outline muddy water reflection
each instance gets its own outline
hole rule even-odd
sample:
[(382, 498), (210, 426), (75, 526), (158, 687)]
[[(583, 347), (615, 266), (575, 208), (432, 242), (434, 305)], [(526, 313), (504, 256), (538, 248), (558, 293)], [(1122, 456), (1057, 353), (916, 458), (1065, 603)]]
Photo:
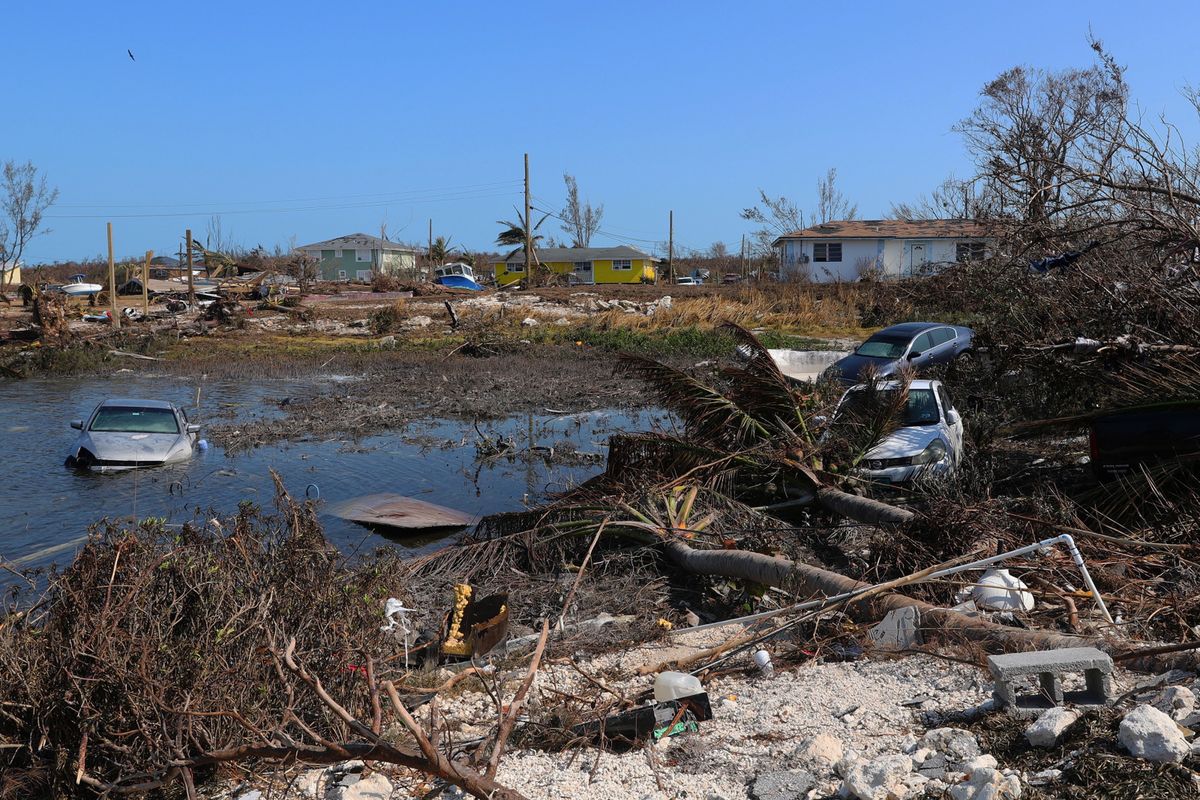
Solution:
[[(108, 475), (75, 473), (62, 464), (77, 434), (68, 422), (87, 416), (96, 403), (108, 397), (133, 396), (169, 400), (186, 407), (192, 420), (201, 424), (281, 414), (273, 399), (320, 391), (319, 382), (273, 381), (254, 384), (117, 376), (110, 379), (25, 381), (0, 384), (0, 478), (0, 557), (26, 567), (68, 562), (90, 524), (103, 518), (164, 517), (177, 524), (209, 511), (232, 514), (242, 500), (269, 505), (274, 494), (268, 470), (275, 468), (295, 495), (308, 490), (328, 503), (375, 492), (395, 492), (480, 515), (519, 509), (600, 472), (608, 436), (615, 431), (651, 429), (664, 423), (661, 413), (592, 412), (568, 415), (534, 415), (478, 424), (487, 437), (508, 437), (520, 452), (513, 458), (477, 459), (475, 444), (479, 437), (470, 421), (436, 420), (356, 441), (343, 438), (269, 445), (228, 456), (218, 444), (183, 465)], [(416, 553), (442, 546), (444, 539), (382, 536), (325, 514), (323, 518), (329, 539), (345, 552), (368, 551), (387, 543)], [(535, 446), (556, 449), (552, 459), (544, 448), (533, 458), (525, 454), (531, 429)], [(593, 456), (563, 459), (569, 450)]]

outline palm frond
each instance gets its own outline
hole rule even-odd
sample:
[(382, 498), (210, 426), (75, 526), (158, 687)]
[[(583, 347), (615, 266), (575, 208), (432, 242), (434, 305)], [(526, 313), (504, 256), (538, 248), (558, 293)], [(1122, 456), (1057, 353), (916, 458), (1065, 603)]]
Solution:
[(773, 440), (773, 432), (731, 399), (684, 372), (651, 359), (631, 354), (620, 354), (616, 368), (619, 373), (641, 380), (658, 403), (684, 421), (690, 437), (701, 443), (731, 451), (743, 449)]
[(724, 322), (719, 327), (733, 336), (739, 343), (739, 351), (744, 359), (744, 366), (724, 368), (721, 373), (730, 383), (729, 397), (741, 408), (751, 410), (754, 417), (786, 441), (796, 446), (803, 439), (809, 439), (803, 418), (798, 397), (789, 380), (781, 371), (765, 346), (748, 330), (732, 322)]

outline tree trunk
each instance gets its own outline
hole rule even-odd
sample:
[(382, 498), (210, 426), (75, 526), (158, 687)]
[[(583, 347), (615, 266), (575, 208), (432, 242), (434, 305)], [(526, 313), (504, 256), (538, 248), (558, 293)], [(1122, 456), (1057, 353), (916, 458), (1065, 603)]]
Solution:
[[(884, 593), (846, 605), (846, 611), (854, 620), (869, 623), (879, 620), (890, 611), (916, 605), (922, 616), (922, 628), (928, 634), (938, 631), (948, 641), (971, 641), (992, 654), (1024, 650), (1094, 646), (1115, 656), (1128, 654), (1140, 649), (1152, 647), (1152, 643), (1116, 643), (1097, 637), (1071, 636), (1048, 631), (1016, 629), (961, 614), (895, 593)], [(830, 596), (867, 588), (871, 585), (811, 565), (743, 550), (697, 550), (678, 540), (672, 539), (664, 543), (668, 557), (682, 568), (698, 574), (723, 576), (788, 589), (803, 597)], [(1174, 668), (1196, 669), (1199, 660), (1196, 653), (1171, 653), (1128, 659), (1122, 666), (1139, 671), (1159, 672)]]
[(915, 519), (913, 512), (869, 498), (850, 494), (839, 490), (825, 487), (817, 490), (816, 499), (825, 508), (841, 516), (860, 522), (873, 525), (890, 524), (903, 524)]

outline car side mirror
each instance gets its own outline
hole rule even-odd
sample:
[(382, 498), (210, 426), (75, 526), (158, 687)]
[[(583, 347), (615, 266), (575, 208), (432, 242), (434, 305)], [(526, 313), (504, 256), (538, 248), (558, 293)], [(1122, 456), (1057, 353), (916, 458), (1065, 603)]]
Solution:
[(200, 432), (201, 428), (200, 424), (191, 423), (186, 426), (187, 432), (190, 433), (196, 433)]
[(950, 409), (946, 415), (947, 423), (951, 425), (956, 425), (961, 420), (958, 413), (955, 409)]
[(908, 354), (907, 360), (914, 360), (922, 355), (922, 351), (913, 351)]
[(70, 423), (70, 428), (82, 430), (83, 426), (83, 420), (76, 420), (71, 422)]

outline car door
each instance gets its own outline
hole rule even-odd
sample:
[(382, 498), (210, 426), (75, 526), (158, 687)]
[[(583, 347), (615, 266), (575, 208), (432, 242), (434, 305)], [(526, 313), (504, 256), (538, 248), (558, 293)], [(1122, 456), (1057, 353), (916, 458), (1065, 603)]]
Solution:
[(945, 430), (947, 443), (953, 456), (953, 461), (956, 465), (961, 457), (963, 449), (963, 422), (961, 416), (954, 407), (943, 385), (938, 382), (936, 392), (942, 413), (942, 424)]
[(954, 329), (947, 327), (941, 327), (928, 332), (931, 338), (930, 364), (943, 364), (951, 362), (956, 354), (953, 344), (955, 337)]
[(909, 349), (909, 362), (915, 367), (919, 368), (929, 364), (934, 354), (930, 351), (933, 349), (933, 341), (930, 330), (921, 334), (914, 339)]

